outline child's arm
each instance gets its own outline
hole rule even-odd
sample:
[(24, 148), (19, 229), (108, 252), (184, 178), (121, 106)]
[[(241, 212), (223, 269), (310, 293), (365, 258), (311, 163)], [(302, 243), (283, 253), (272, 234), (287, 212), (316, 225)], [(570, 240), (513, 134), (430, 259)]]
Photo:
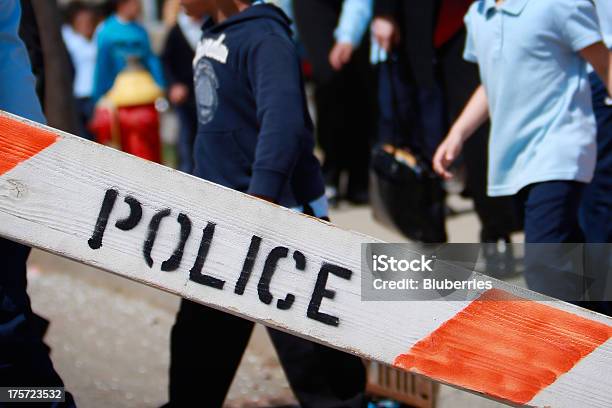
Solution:
[(590, 63), (606, 86), (610, 95), (612, 95), (612, 53), (601, 41), (585, 48), (580, 51), (580, 55), (588, 62)]
[(480, 85), (473, 94), (463, 111), (452, 127), (447, 136), (438, 148), (433, 159), (433, 165), (435, 172), (447, 180), (453, 176), (447, 169), (459, 155), (462, 149), (464, 142), (489, 118), (488, 101), (484, 87)]
[(257, 116), (259, 128), (251, 179), (248, 191), (249, 194), (274, 202), (278, 200), (289, 179), (298, 160), (307, 137), (309, 136), (304, 96), (299, 61), (294, 45), (289, 39), (274, 35), (269, 35), (250, 49), (247, 68), (249, 80), (257, 108)]

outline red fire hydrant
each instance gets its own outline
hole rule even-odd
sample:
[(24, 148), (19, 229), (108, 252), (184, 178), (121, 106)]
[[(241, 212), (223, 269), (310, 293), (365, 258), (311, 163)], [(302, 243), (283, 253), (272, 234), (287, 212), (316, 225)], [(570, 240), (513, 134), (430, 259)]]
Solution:
[(158, 87), (149, 73), (137, 64), (129, 63), (125, 70), (118, 75), (111, 90), (101, 99), (96, 108), (94, 116), (90, 124), (90, 129), (96, 136), (96, 140), (100, 143), (114, 147), (128, 153), (157, 163), (161, 163), (161, 146), (159, 124), (159, 116), (155, 106), (155, 101), (164, 94), (162, 89)]

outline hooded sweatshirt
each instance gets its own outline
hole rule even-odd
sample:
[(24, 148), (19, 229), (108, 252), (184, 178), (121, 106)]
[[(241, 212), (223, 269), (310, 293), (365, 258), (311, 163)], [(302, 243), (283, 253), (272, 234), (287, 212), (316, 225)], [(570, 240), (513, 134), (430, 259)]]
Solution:
[(319, 163), (313, 153), (314, 148), (313, 125), (308, 113), (299, 60), (291, 37), (290, 20), (279, 8), (266, 4), (254, 5), (218, 24), (210, 19), (203, 25), (203, 36), (198, 46), (194, 60), (194, 78), (198, 117), (198, 131), (194, 149), (195, 175), (204, 179), (236, 190), (271, 199), (285, 207), (305, 204), (323, 195), (324, 187)]

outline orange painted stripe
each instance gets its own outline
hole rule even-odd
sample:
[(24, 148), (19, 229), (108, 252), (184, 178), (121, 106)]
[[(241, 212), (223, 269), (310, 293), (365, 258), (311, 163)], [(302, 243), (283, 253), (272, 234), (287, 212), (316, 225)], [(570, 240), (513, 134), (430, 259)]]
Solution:
[(2, 175), (15, 167), (19, 164), (31, 158), (57, 141), (58, 137), (53, 133), (24, 123), (7, 117), (0, 116), (0, 175)]
[(499, 289), (491, 289), (428, 336), (414, 345), (407, 354), (398, 355), (394, 362), (395, 366), (518, 404), (525, 404), (543, 389), (553, 383), (561, 375), (567, 372), (586, 356), (609, 339), (612, 335), (612, 327), (545, 305), (517, 297)]

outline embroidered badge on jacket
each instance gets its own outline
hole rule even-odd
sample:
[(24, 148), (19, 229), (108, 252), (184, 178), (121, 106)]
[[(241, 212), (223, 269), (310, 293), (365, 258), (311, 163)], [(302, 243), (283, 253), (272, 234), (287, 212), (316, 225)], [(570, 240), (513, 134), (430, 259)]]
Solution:
[(227, 62), (228, 53), (229, 53), (228, 49), (224, 42), (226, 35), (222, 33), (217, 39), (209, 38), (205, 38), (200, 41), (197, 48), (195, 57), (193, 63), (194, 67), (196, 66), (198, 61), (203, 57), (206, 57), (217, 61), (224, 64)]

